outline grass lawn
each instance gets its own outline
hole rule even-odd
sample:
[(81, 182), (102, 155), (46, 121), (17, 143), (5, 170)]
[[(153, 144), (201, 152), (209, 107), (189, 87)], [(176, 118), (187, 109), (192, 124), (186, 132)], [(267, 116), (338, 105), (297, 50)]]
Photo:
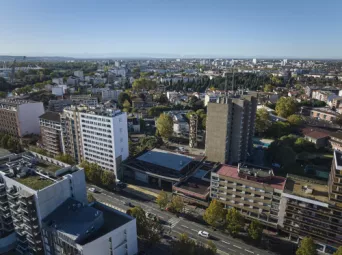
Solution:
[(38, 167), (40, 167), (47, 171), (55, 173), (57, 170), (61, 169), (61, 167), (53, 164), (49, 164), (39, 161), (41, 162), (39, 162), (35, 165)]
[(54, 183), (53, 181), (46, 179), (39, 179), (42, 178), (38, 175), (33, 175), (35, 176), (29, 176), (21, 178), (14, 178), (16, 181), (30, 188), (35, 190), (39, 190), (44, 188)]

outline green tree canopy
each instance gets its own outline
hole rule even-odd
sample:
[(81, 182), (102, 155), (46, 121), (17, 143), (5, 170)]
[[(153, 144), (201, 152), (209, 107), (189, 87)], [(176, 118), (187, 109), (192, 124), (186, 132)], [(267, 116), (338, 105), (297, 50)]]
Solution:
[(87, 196), (88, 203), (91, 203), (96, 201), (95, 197), (92, 195), (94, 194), (88, 193)]
[(169, 202), (168, 194), (164, 191), (162, 190), (158, 195), (158, 197), (156, 199), (156, 203), (159, 205), (160, 209), (165, 208)]
[(317, 255), (316, 245), (311, 237), (305, 237), (300, 243), (300, 245), (296, 252), (296, 255)]
[(286, 118), (296, 112), (296, 103), (293, 98), (289, 97), (282, 97), (277, 101), (275, 110), (276, 110), (277, 115)]
[(333, 255), (342, 255), (342, 247), (341, 245), (338, 249)]
[(157, 122), (156, 126), (159, 133), (162, 138), (167, 139), (173, 134), (173, 121), (170, 115), (166, 114), (161, 114), (157, 121)]
[(157, 83), (154, 81), (144, 78), (140, 78), (135, 80), (134, 81), (132, 86), (134, 90), (152, 90), (156, 88), (157, 87)]
[(274, 88), (271, 84), (266, 84), (264, 87), (264, 92), (272, 92)]
[(5, 92), (0, 91), (0, 98), (5, 98), (7, 95)]
[(71, 155), (67, 154), (59, 154), (55, 156), (55, 159), (71, 165), (75, 164), (75, 160), (74, 159)]
[(226, 212), (222, 203), (215, 199), (213, 199), (210, 204), (208, 208), (206, 210), (203, 216), (203, 218), (207, 223), (215, 228), (217, 228), (223, 225), (224, 223), (225, 218), (225, 214)]
[(263, 229), (262, 226), (262, 225), (259, 221), (255, 220), (253, 220), (249, 226), (248, 231), (249, 237), (254, 240), (259, 240), (261, 238)]
[(127, 94), (129, 93), (123, 92), (119, 94), (118, 98), (118, 102), (119, 106), (123, 107), (123, 105), (126, 100), (129, 102), (131, 102), (131, 99), (129, 95)]
[(280, 121), (276, 121), (278, 122), (273, 122), (265, 132), (267, 136), (274, 138), (278, 138), (284, 136), (284, 135), (288, 135), (291, 131), (291, 127), (289, 123)]
[(269, 119), (269, 114), (266, 109), (262, 108), (257, 110), (255, 124), (256, 131), (259, 133), (264, 133), (271, 125), (272, 124), (270, 120)]
[(287, 117), (288, 122), (292, 125), (298, 126), (303, 124), (303, 117), (299, 115), (295, 114), (293, 114)]
[(235, 208), (231, 208), (227, 210), (226, 220), (227, 228), (229, 232), (232, 236), (236, 236), (241, 230), (244, 226), (244, 219), (240, 212), (236, 209)]
[(173, 196), (173, 197), (170, 204), (171, 210), (177, 213), (179, 213), (183, 211), (184, 207), (185, 206), (182, 198), (178, 196)]

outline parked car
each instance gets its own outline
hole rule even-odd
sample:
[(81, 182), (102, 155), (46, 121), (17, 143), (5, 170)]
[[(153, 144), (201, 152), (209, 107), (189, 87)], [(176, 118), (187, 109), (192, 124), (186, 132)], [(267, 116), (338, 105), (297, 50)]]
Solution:
[(97, 192), (96, 188), (92, 187), (87, 189), (89, 190), (88, 191), (95, 193)]
[(198, 235), (205, 238), (209, 238), (210, 236), (208, 232), (200, 230), (198, 233)]
[(123, 201), (123, 204), (130, 207), (134, 207), (134, 206), (131, 202)]

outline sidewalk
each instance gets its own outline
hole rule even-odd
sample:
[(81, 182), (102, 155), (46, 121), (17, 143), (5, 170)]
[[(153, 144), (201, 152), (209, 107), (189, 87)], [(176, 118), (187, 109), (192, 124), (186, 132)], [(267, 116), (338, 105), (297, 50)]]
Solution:
[(153, 196), (154, 197), (158, 197), (159, 194), (155, 192), (153, 192), (149, 190), (135, 185), (129, 184), (127, 184), (127, 188), (133, 189), (133, 190), (141, 192), (147, 195)]

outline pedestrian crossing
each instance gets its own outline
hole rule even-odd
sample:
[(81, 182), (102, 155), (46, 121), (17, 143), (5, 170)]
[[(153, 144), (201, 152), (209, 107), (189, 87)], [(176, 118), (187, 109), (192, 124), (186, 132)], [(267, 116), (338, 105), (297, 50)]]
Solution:
[(117, 210), (121, 212), (126, 213), (126, 210), (123, 209), (115, 206), (111, 204), (103, 202), (101, 203), (107, 206)]
[(174, 217), (170, 219), (169, 218), (168, 222), (171, 228), (174, 228), (181, 219), (176, 217)]

